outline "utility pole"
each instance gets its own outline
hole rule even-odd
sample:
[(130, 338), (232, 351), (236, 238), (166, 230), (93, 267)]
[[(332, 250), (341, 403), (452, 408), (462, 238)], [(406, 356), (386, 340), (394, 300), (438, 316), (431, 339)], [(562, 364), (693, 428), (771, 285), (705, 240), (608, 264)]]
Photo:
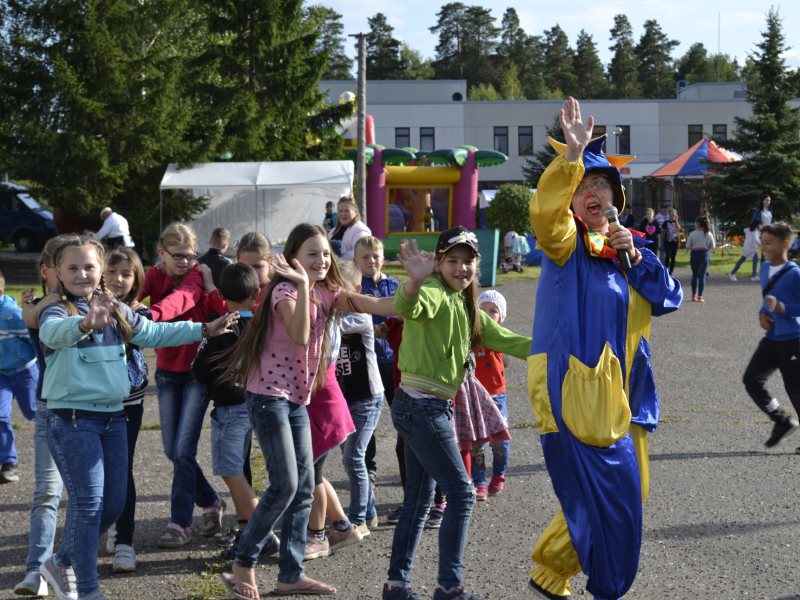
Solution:
[(357, 203), (362, 220), (366, 222), (367, 217), (366, 200), (366, 161), (365, 157), (366, 141), (366, 133), (365, 129), (366, 113), (366, 33), (357, 33), (349, 36), (357, 39), (358, 57), (357, 106), (357, 159), (356, 164), (357, 178), (356, 187)]

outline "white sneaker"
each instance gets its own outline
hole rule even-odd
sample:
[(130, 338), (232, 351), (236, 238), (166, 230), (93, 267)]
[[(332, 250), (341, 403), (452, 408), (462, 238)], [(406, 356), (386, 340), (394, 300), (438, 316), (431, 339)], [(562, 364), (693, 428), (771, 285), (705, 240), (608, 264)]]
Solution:
[(105, 549), (106, 553), (110, 554), (114, 554), (115, 550), (116, 540), (116, 527), (114, 523), (112, 523), (107, 532), (106, 536), (105, 545)]
[(737, 277), (735, 274), (731, 273), (730, 272), (728, 276), (731, 281), (738, 281)]
[(750, 278), (751, 281), (759, 281), (761, 280), (760, 276), (757, 275)]
[(14, 589), (15, 595), (43, 597), (48, 595), (48, 586), (45, 580), (37, 571), (27, 573), (23, 581), (17, 584)]
[(134, 548), (131, 546), (117, 543), (114, 558), (112, 564), (112, 569), (114, 573), (125, 573), (134, 571), (136, 568), (136, 554)]

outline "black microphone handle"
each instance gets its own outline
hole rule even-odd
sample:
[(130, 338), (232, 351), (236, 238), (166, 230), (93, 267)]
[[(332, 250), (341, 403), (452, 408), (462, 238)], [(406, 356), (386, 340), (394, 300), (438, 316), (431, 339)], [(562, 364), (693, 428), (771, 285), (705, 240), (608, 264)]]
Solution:
[(631, 261), (630, 256), (627, 250), (623, 250), (619, 249), (621, 250), (617, 250), (619, 258), (619, 261), (624, 270), (627, 271), (631, 269)]

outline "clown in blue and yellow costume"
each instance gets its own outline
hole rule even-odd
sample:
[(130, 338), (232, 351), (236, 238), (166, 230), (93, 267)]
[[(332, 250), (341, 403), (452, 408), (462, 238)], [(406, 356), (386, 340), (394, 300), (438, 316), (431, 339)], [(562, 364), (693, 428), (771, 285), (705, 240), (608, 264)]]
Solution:
[[(584, 125), (577, 100), (568, 98), (559, 115), (566, 145), (550, 141), (559, 153), (540, 178), (530, 211), (538, 246), (544, 253), (534, 316), (532, 354), (529, 358), (529, 393), (548, 471), (561, 509), (534, 545), (530, 586), (539, 598), (561, 598), (571, 593), (570, 578), (582, 571), (588, 576), (587, 589), (597, 600), (616, 600), (626, 593), (636, 577), (642, 536), (642, 508), (649, 486), (648, 433), (656, 429), (660, 409), (651, 366), (649, 339), (651, 318), (677, 310), (682, 302), (681, 286), (645, 245), (645, 240), (624, 228), (611, 227), (603, 212), (613, 204), (621, 212), (625, 199), (618, 167), (633, 158), (606, 156), (601, 149), (606, 136), (592, 140), (593, 116)], [(627, 252), (632, 266), (627, 272), (620, 266), (618, 250)]]

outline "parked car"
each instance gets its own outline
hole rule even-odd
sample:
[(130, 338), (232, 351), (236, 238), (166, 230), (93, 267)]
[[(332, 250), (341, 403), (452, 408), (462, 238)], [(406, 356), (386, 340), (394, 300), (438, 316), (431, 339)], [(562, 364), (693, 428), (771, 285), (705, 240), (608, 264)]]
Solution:
[(28, 192), (27, 188), (8, 182), (0, 182), (0, 243), (12, 242), (18, 252), (32, 252), (40, 249), (45, 242), (56, 234), (53, 214), (41, 206)]

